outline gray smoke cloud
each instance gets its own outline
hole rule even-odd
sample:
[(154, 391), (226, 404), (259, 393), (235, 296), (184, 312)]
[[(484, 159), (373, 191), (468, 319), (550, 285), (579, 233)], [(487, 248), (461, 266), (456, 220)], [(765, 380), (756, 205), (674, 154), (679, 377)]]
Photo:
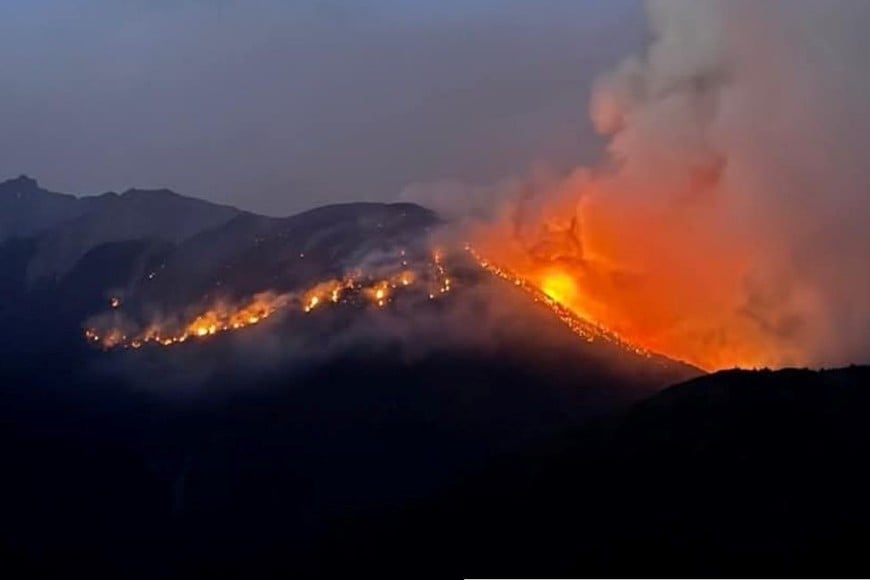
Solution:
[[(453, 210), (471, 220), (484, 245), (495, 238), (491, 252), (517, 264), (573, 266), (578, 284), (587, 291), (582, 308), (653, 347), (715, 368), (732, 364), (829, 365), (870, 361), (870, 228), (870, 167), (864, 158), (870, 141), (870, 75), (866, 66), (870, 4), (857, 1), (650, 0), (646, 3), (651, 41), (645, 52), (628, 58), (596, 82), (590, 101), (590, 115), (597, 130), (608, 138), (606, 161), (594, 169), (579, 168), (567, 176), (515, 180), (492, 187), (455, 189)], [(409, 188), (408, 197), (431, 199), (443, 186)], [(572, 239), (572, 254), (551, 250), (566, 237)]]

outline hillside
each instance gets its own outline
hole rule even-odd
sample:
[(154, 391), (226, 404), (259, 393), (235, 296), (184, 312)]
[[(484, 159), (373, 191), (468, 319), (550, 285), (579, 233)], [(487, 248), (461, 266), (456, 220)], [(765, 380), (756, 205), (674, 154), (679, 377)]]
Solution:
[[(735, 576), (866, 575), (864, 523), (870, 512), (867, 489), (870, 481), (862, 459), (870, 448), (870, 430), (865, 419), (870, 409), (870, 367), (854, 367), (840, 370), (726, 371), (672, 387), (622, 413), (503, 460), (444, 492), (386, 517), (374, 516), (335, 528), (313, 560), (321, 566), (328, 551), (349, 550), (358, 566), (437, 574), (514, 576), (669, 575), (700, 577)], [(420, 562), (438, 562), (423, 571)]]
[(67, 274), (83, 256), (100, 245), (144, 239), (168, 242), (180, 242), (202, 231), (222, 225), (240, 213), (237, 209), (183, 196), (167, 190), (129, 190), (121, 194), (111, 192), (95, 196), (74, 196), (45, 190), (32, 178), (22, 176), (0, 183), (0, 242), (18, 239), (35, 239), (36, 243), (26, 269), (26, 281), (31, 284), (47, 278), (54, 278)]

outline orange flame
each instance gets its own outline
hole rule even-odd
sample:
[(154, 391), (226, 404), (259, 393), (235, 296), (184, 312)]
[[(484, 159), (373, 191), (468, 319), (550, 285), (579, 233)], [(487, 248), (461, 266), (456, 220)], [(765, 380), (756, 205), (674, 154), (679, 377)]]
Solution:
[[(256, 295), (247, 302), (240, 305), (217, 304), (184, 324), (158, 323), (152, 324), (143, 331), (129, 334), (119, 328), (113, 327), (103, 330), (88, 327), (85, 331), (86, 340), (105, 349), (124, 348), (137, 349), (149, 344), (168, 346), (184, 343), (192, 339), (202, 340), (220, 333), (239, 330), (261, 323), (280, 311), (297, 309), (307, 314), (319, 309), (345, 302), (351, 295), (360, 294), (381, 309), (390, 303), (395, 292), (407, 290), (414, 285), (419, 276), (415, 271), (405, 268), (398, 273), (385, 279), (363, 283), (364, 276), (360, 273), (319, 283), (302, 293), (286, 293), (264, 292)], [(434, 283), (449, 290), (450, 282), (440, 254), (433, 257), (433, 267), (436, 274)], [(408, 262), (402, 259), (403, 269)]]
[(466, 246), (466, 250), (485, 271), (512, 284), (527, 294), (536, 302), (546, 306), (573, 332), (588, 342), (593, 342), (598, 339), (609, 341), (625, 349), (645, 357), (651, 356), (650, 352), (642, 347), (630, 342), (611, 330), (578, 313), (563, 300), (574, 296), (576, 288), (571, 277), (562, 272), (551, 272), (544, 277), (541, 283), (537, 283), (488, 260), (470, 246)]
[[(671, 240), (675, 234), (658, 231), (662, 227), (686, 229), (690, 226), (657, 222), (655, 217), (642, 223), (630, 221), (627, 213), (611, 213), (610, 205), (598, 206), (593, 195), (588, 203), (565, 210), (568, 218), (560, 218), (561, 207), (550, 208), (551, 214), (531, 219), (537, 228), (517, 233), (516, 224), (505, 222), (480, 227), (472, 233), (473, 246), (498, 262), (518, 285), (528, 284), (575, 315), (615, 334), (641, 350), (655, 352), (710, 370), (733, 367), (751, 368), (780, 363), (783, 352), (774, 352), (771, 343), (747, 316), (742, 318), (720, 305), (738, 303), (736, 292), (742, 291), (734, 281), (744, 279), (748, 257), (739, 247), (726, 251), (701, 244), (688, 235), (680, 247), (680, 259), (692, 255), (683, 272), (679, 263), (667, 263), (677, 258), (660, 239)], [(717, 262), (699, 271), (688, 264), (704, 262), (704, 252), (717, 256)], [(637, 255), (643, 259), (635, 263), (620, 258)], [(668, 272), (667, 276), (656, 277), (654, 272)]]

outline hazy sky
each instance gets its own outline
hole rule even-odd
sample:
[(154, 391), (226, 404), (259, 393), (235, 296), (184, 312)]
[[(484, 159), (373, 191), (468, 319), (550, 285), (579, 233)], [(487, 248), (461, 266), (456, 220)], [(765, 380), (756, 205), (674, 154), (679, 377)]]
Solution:
[(638, 0), (0, 0), (0, 179), (27, 172), (51, 189), (79, 193), (158, 186), (271, 214), (285, 214), (322, 203), (360, 199), (391, 200), (409, 183), (448, 179), (485, 183), (524, 170), (538, 160), (566, 167), (595, 154), (598, 146), (586, 114), (591, 80), (643, 43), (645, 20)]

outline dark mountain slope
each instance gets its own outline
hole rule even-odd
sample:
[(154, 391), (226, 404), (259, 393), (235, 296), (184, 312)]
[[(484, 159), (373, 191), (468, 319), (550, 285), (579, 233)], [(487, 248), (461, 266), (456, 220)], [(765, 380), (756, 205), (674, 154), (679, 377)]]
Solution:
[(44, 338), (58, 345), (79, 339), (84, 320), (107, 309), (110, 296), (123, 297), (125, 311), (144, 324), (156, 317), (202, 307), (218, 300), (245, 299), (261, 291), (294, 291), (346, 273), (349, 268), (360, 265), (363, 258), (417, 249), (416, 257), (427, 260), (425, 242), (430, 228), (439, 222), (431, 211), (409, 204), (349, 204), (319, 208), (283, 219), (260, 216), (178, 195), (167, 190), (131, 190), (125, 193), (82, 198), (45, 191), (33, 180), (23, 177), (0, 184), (0, 204), (9, 211), (2, 216), (10, 224), (0, 241), (0, 286), (7, 299), (0, 308), (0, 322), (5, 328), (0, 344), (14, 350), (34, 350)]
[(80, 215), (87, 210), (86, 204), (80, 203), (75, 196), (50, 192), (40, 187), (36, 181), (26, 176), (0, 182), (0, 242), (13, 237), (26, 237), (33, 236)]
[(75, 266), (77, 261), (97, 246), (108, 243), (147, 240), (178, 243), (202, 231), (222, 225), (241, 213), (237, 209), (179, 195), (168, 190), (130, 190), (122, 194), (111, 193), (79, 197), (51, 192), (40, 187), (34, 179), (24, 176), (0, 183), (0, 244), (16, 239), (32, 239), (36, 246), (27, 266), (25, 281), (29, 283), (64, 275)]
[(5, 287), (4, 301), (0, 306), (0, 322), (4, 331), (0, 334), (0, 347), (9, 359), (23, 364), (22, 356), (38, 360), (45, 357), (47, 353), (56, 356), (63, 352), (79, 353), (82, 346), (82, 323), (90, 316), (108, 308), (109, 299), (133, 279), (140, 279), (150, 269), (149, 265), (160, 261), (172, 247), (168, 244), (143, 240), (137, 240), (101, 245), (88, 252), (68, 274), (56, 280), (44, 279), (32, 284), (25, 283), (26, 267), (35, 250), (33, 241), (12, 240), (0, 247), (0, 262), (6, 267), (0, 281)]
[(181, 196), (167, 190), (131, 190), (120, 195), (107, 194), (98, 198), (99, 203), (93, 203), (90, 210), (75, 218), (55, 227), (40, 237), (39, 248), (28, 268), (28, 277), (31, 281), (68, 272), (82, 256), (92, 249), (102, 244), (145, 239), (178, 243), (202, 231), (222, 225), (240, 213), (236, 209)]
[(828, 371), (733, 371), (700, 378), (666, 391), (636, 406), (627, 415), (594, 424), (574, 435), (511, 458), (439, 496), (387, 518), (373, 517), (336, 528), (311, 561), (318, 570), (332, 562), (328, 554), (349, 552), (346, 560), (359, 567), (395, 573), (467, 576), (721, 576), (866, 575), (866, 521), (870, 514), (869, 475), (863, 464), (870, 447), (870, 367)]
[(194, 303), (206, 297), (224, 296), (231, 297), (247, 296), (269, 289), (281, 292), (299, 289), (333, 277), (340, 277), (352, 268), (360, 266), (366, 258), (391, 253), (397, 256), (400, 249), (415, 250), (414, 256), (426, 260), (425, 245), (428, 233), (440, 222), (431, 211), (412, 204), (353, 203), (322, 207), (286, 218), (266, 218), (259, 216), (242, 215), (223, 226), (202, 233), (180, 244), (155, 273), (154, 278), (140, 285), (132, 296), (141, 302), (171, 307)]

